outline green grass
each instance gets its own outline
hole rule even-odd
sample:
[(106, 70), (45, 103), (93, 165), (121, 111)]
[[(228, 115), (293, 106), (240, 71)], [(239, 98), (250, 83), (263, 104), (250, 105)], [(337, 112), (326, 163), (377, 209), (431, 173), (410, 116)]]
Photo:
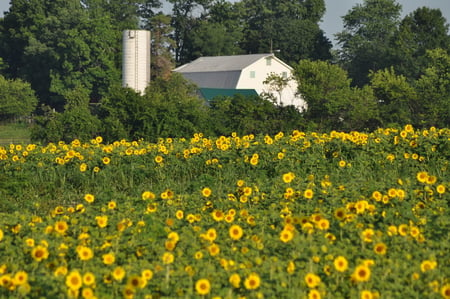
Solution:
[(17, 143), (30, 143), (30, 128), (28, 124), (20, 123), (10, 123), (8, 124), (0, 124), (0, 145), (6, 145), (12, 143), (16, 144)]

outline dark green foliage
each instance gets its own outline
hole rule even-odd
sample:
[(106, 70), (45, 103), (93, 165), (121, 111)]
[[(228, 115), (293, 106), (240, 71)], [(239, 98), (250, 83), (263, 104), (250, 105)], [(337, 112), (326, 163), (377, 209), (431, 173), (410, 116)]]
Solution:
[(35, 109), (37, 104), (37, 99), (34, 92), (31, 88), (30, 84), (19, 79), (15, 80), (9, 80), (0, 75), (0, 119), (5, 120), (22, 117), (30, 116)]
[(288, 131), (292, 129), (300, 129), (304, 127), (303, 117), (295, 107), (291, 106), (282, 107), (280, 106), (275, 106), (269, 101), (257, 96), (248, 96), (236, 95), (232, 97), (217, 97), (211, 101), (211, 117), (214, 124), (214, 131), (215, 135), (229, 135), (232, 131), (240, 134), (275, 134), (281, 131)]
[(371, 89), (367, 87), (363, 88), (352, 88), (350, 85), (351, 81), (348, 77), (347, 72), (338, 66), (322, 61), (316, 61), (302, 60), (295, 68), (294, 74), (299, 82), (299, 91), (302, 95), (308, 106), (305, 115), (306, 120), (312, 123), (311, 128), (319, 130), (363, 130), (373, 127), (377, 122), (378, 114), (376, 104), (376, 100)]
[(395, 37), (393, 46), (395, 58), (393, 64), (398, 73), (406, 77), (410, 80), (417, 80), (427, 66), (427, 62), (426, 51), (440, 48), (450, 52), (450, 43), (449, 26), (446, 19), (442, 16), (442, 12), (438, 9), (432, 9), (423, 7), (416, 10), (404, 18), (399, 26), (398, 30)]
[(35, 123), (32, 129), (32, 139), (47, 142), (56, 142), (60, 140), (69, 142), (75, 139), (79, 139), (83, 141), (87, 141), (98, 134), (100, 123), (99, 119), (91, 113), (89, 103), (88, 91), (82, 88), (78, 87), (73, 90), (66, 92), (67, 103), (64, 108), (64, 113), (57, 112), (48, 107), (43, 108), (43, 113), (35, 118)]
[(394, 0), (364, 0), (363, 4), (357, 4), (343, 17), (344, 25), (344, 30), (337, 34), (337, 38), (342, 48), (340, 51), (340, 61), (349, 74), (352, 79), (354, 84), (361, 87), (368, 82), (368, 78), (369, 70), (375, 71), (389, 67), (392, 63), (392, 43), (395, 32), (400, 20), (401, 6)]
[(209, 124), (207, 106), (195, 93), (196, 87), (184, 80), (180, 74), (174, 73), (168, 80), (156, 79), (147, 89), (145, 95), (141, 95), (128, 88), (116, 87), (112, 89), (108, 97), (104, 98), (101, 103), (101, 117), (104, 121), (103, 136), (108, 140), (115, 140), (123, 138), (134, 139), (144, 138), (148, 140), (155, 140), (159, 137), (175, 137), (188, 136), (200, 131), (207, 133)]

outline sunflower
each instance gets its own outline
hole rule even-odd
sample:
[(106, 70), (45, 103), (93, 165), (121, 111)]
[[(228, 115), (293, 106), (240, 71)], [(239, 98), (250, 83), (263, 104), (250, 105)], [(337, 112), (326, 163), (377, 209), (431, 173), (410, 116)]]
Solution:
[(436, 186), (436, 192), (439, 194), (444, 194), (446, 190), (446, 187), (444, 185), (440, 184), (441, 185)]
[(153, 277), (153, 271), (149, 269), (144, 269), (141, 274), (142, 278), (146, 280), (147, 281), (151, 280)]
[(307, 189), (303, 192), (305, 193), (303, 194), (306, 199), (312, 199), (314, 195), (314, 194), (313, 190), (309, 189)]
[(205, 235), (206, 240), (210, 241), (211, 242), (215, 241), (217, 237), (217, 232), (214, 228), (210, 228), (210, 230), (209, 228)]
[(373, 241), (373, 239), (372, 239), (375, 234), (374, 230), (370, 228), (366, 228), (361, 234), (361, 236), (364, 242), (368, 242), (369, 243)]
[(115, 280), (120, 281), (124, 278), (126, 273), (123, 267), (119, 266), (115, 268), (112, 273), (112, 276)]
[(102, 160), (103, 164), (107, 165), (110, 164), (111, 160), (109, 157), (103, 157)]
[(88, 272), (84, 274), (82, 278), (83, 284), (87, 286), (91, 286), (91, 285), (95, 284), (95, 276), (92, 272)]
[(371, 275), (371, 271), (369, 267), (365, 265), (360, 265), (356, 267), (351, 277), (353, 281), (358, 282), (364, 282), (369, 280)]
[(245, 288), (249, 290), (253, 290), (258, 288), (260, 286), (261, 282), (261, 280), (258, 274), (254, 273), (252, 273), (245, 279), (244, 284)]
[(218, 210), (214, 210), (211, 214), (214, 220), (217, 221), (221, 221), (223, 220), (225, 215), (224, 214), (222, 211)]
[(78, 271), (76, 270), (71, 272), (66, 276), (66, 280), (65, 283), (68, 288), (73, 291), (79, 290), (82, 286), (82, 277)]
[(289, 183), (293, 181), (295, 177), (295, 174), (293, 172), (289, 172), (284, 174), (283, 173), (282, 178), (285, 183)]
[(450, 284), (446, 284), (441, 287), (440, 294), (441, 294), (443, 298), (448, 299), (450, 299)]
[(78, 254), (79, 259), (83, 261), (85, 261), (89, 260), (93, 258), (94, 254), (91, 248), (84, 246), (78, 246), (76, 250)]
[(211, 287), (210, 281), (208, 279), (202, 278), (203, 279), (199, 279), (195, 284), (195, 288), (196, 292), (200, 295), (206, 295), (210, 293)]
[(86, 171), (88, 166), (87, 165), (86, 163), (81, 163), (79, 167), (80, 172), (84, 172)]
[(241, 279), (239, 275), (240, 274), (235, 273), (233, 274), (229, 277), (229, 281), (231, 285), (235, 288), (239, 288), (240, 287)]
[(220, 252), (220, 248), (217, 244), (213, 243), (211, 245), (207, 247), (207, 249), (209, 253), (211, 256), (215, 256), (219, 254)]
[(243, 235), (243, 230), (239, 225), (235, 224), (236, 225), (232, 225), (229, 229), (229, 235), (231, 239), (236, 240), (240, 240)]
[(422, 172), (418, 172), (416, 176), (417, 180), (422, 183), (426, 183), (428, 179), (428, 173), (425, 171), (420, 171)]
[(328, 230), (330, 226), (330, 224), (328, 220), (324, 218), (320, 220), (316, 225), (319, 229), (324, 230)]
[(175, 214), (175, 217), (179, 220), (183, 219), (184, 217), (184, 212), (181, 210), (177, 210)]
[(28, 273), (24, 271), (20, 271), (16, 272), (13, 279), (14, 285), (24, 285), (28, 280)]
[(373, 299), (373, 295), (371, 291), (367, 290), (362, 290), (360, 294), (360, 299)]
[(313, 289), (308, 292), (308, 299), (321, 299), (321, 295), (319, 291), (317, 289)]
[(137, 275), (132, 275), (134, 276), (130, 276), (127, 281), (127, 286), (129, 286), (133, 288), (133, 289), (142, 288), (145, 286), (146, 282), (141, 276)]
[(108, 222), (108, 216), (104, 215), (102, 216), (97, 216), (95, 217), (97, 224), (100, 228), (103, 228), (107, 226)]
[(437, 267), (437, 263), (436, 261), (428, 260), (423, 260), (420, 266), (422, 272), (426, 272), (435, 269)]
[(86, 194), (84, 197), (85, 201), (89, 203), (93, 203), (95, 199), (95, 196), (91, 194)]
[(295, 263), (293, 261), (289, 261), (288, 265), (286, 271), (287, 269), (287, 273), (291, 274), (294, 273), (296, 266), (295, 268)]
[(285, 243), (286, 243), (292, 240), (294, 236), (293, 230), (283, 229), (280, 234), (280, 240)]
[(65, 266), (61, 266), (57, 267), (54, 271), (54, 275), (57, 276), (63, 276), (67, 275), (68, 271), (67, 267)]
[(94, 292), (92, 288), (88, 287), (87, 288), (83, 288), (81, 292), (81, 294), (82, 298), (87, 299), (95, 298)]
[(374, 247), (374, 249), (373, 249), (375, 253), (381, 255), (385, 255), (387, 251), (387, 246), (383, 243), (377, 243)]
[(155, 155), (154, 161), (158, 164), (159, 164), (163, 163), (164, 159), (162, 156), (158, 155), (156, 157)]
[(306, 283), (309, 288), (314, 288), (318, 286), (321, 282), (321, 280), (319, 276), (315, 274), (311, 273), (308, 273), (305, 277), (304, 279)]
[(382, 193), (378, 191), (374, 191), (372, 194), (372, 198), (376, 201), (378, 201), (378, 202), (382, 200)]
[(102, 257), (103, 263), (106, 265), (110, 265), (114, 263), (115, 261), (115, 257), (114, 253), (106, 253), (108, 254), (103, 254)]
[(68, 225), (66, 221), (57, 221), (54, 226), (54, 231), (56, 231), (58, 233), (63, 234), (67, 231), (68, 227)]
[(339, 272), (345, 272), (348, 268), (348, 263), (347, 259), (343, 256), (339, 256), (334, 259), (334, 265), (335, 269)]
[(142, 199), (145, 200), (152, 200), (156, 198), (156, 197), (154, 193), (150, 191), (144, 191), (141, 196)]
[(162, 260), (164, 264), (170, 264), (174, 262), (174, 255), (170, 252), (165, 252), (162, 257)]
[(49, 254), (47, 248), (41, 245), (37, 245), (39, 246), (34, 247), (31, 252), (31, 255), (34, 260), (39, 262), (43, 260), (48, 258)]
[(334, 216), (337, 220), (341, 221), (345, 219), (346, 215), (346, 211), (345, 208), (340, 207), (342, 208), (337, 208), (334, 212)]
[(108, 209), (112, 210), (116, 208), (117, 207), (117, 203), (114, 201), (110, 201), (108, 204)]
[(212, 192), (212, 190), (210, 188), (206, 187), (204, 188), (203, 188), (201, 192), (202, 194), (202, 196), (207, 197), (211, 196)]
[(429, 175), (426, 181), (426, 183), (431, 185), (436, 183), (437, 179), (437, 177), (432, 175), (430, 177)]

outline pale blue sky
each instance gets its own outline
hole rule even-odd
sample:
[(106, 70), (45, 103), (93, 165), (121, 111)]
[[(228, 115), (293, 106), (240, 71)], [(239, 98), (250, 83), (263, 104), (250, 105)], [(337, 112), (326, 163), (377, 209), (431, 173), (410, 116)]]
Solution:
[[(328, 38), (334, 43), (334, 34), (338, 32), (342, 31), (342, 16), (346, 14), (352, 7), (359, 3), (363, 3), (363, 0), (325, 0), (327, 11), (321, 24), (321, 27), (325, 32)], [(397, 3), (401, 4), (403, 8), (402, 16), (409, 14), (419, 7), (426, 6), (432, 8), (440, 8), (448, 23), (450, 23), (450, 0), (397, 0)], [(3, 12), (9, 10), (9, 0), (0, 0), (0, 16), (3, 16)], [(233, 2), (240, 1), (238, 0), (230, 0)]]

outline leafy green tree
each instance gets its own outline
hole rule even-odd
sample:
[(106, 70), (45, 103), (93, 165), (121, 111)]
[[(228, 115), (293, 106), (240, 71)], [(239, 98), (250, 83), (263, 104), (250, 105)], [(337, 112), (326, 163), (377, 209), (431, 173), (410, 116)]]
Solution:
[(214, 122), (214, 135), (228, 135), (233, 132), (243, 135), (248, 134), (275, 134), (281, 131), (287, 132), (296, 129), (301, 129), (305, 128), (305, 122), (301, 113), (293, 106), (276, 106), (268, 100), (258, 96), (245, 96), (237, 94), (231, 97), (217, 97), (211, 100), (210, 104), (211, 118)]
[(351, 88), (351, 79), (348, 78), (347, 72), (338, 66), (322, 61), (301, 60), (294, 68), (294, 75), (299, 84), (299, 92), (307, 104), (307, 108), (304, 114), (306, 120), (310, 122), (313, 129), (322, 130), (338, 129), (353, 130), (361, 130), (372, 127), (377, 125), (378, 113), (376, 107), (376, 101), (373, 92), (370, 88), (366, 87), (362, 89), (356, 88)]
[(114, 140), (122, 138), (155, 140), (160, 137), (177, 137), (188, 136), (198, 132), (209, 133), (209, 126), (208, 109), (203, 100), (199, 99), (196, 93), (196, 87), (187, 81), (180, 74), (174, 73), (166, 80), (158, 77), (147, 89), (145, 95), (141, 95), (128, 88), (115, 87), (110, 93), (110, 95), (102, 100), (100, 117), (104, 125), (102, 136), (109, 140)]
[(390, 68), (370, 73), (370, 84), (378, 101), (378, 104), (382, 121), (384, 126), (402, 126), (411, 123), (418, 126), (414, 121), (414, 113), (417, 108), (417, 95), (414, 87), (410, 84), (405, 76), (396, 74), (394, 68)]
[(233, 4), (223, 0), (215, 2), (208, 6), (208, 10), (192, 23), (192, 29), (186, 38), (185, 42), (185, 46), (183, 54), (183, 61), (191, 61), (201, 56), (233, 55), (243, 53), (243, 50), (239, 47), (239, 42), (242, 38), (242, 7), (237, 3)]
[(416, 89), (418, 94), (418, 98), (421, 104), (416, 113), (418, 117), (418, 123), (422, 126), (426, 127), (430, 126), (445, 127), (450, 127), (450, 56), (445, 50), (441, 49), (427, 50), (427, 56), (429, 59), (428, 65), (423, 74), (416, 82)]
[(28, 116), (35, 110), (38, 101), (29, 83), (23, 81), (19, 79), (15, 80), (9, 80), (0, 75), (0, 119), (4, 120)]
[(449, 25), (439, 9), (432, 9), (425, 7), (417, 9), (403, 19), (396, 34), (394, 41), (394, 46), (395, 60), (394, 64), (396, 71), (411, 80), (415, 80), (419, 78), (421, 73), (426, 67), (427, 60), (426, 55), (426, 51), (438, 48), (446, 49), (450, 54), (450, 44)]
[(182, 64), (188, 62), (184, 57), (186, 50), (186, 41), (197, 19), (194, 15), (194, 10), (198, 15), (204, 13), (212, 1), (213, 0), (168, 0), (172, 5), (172, 25), (174, 29), (173, 38), (176, 44), (175, 51), (175, 60), (177, 64)]
[(240, 135), (248, 134), (273, 133), (271, 128), (271, 123), (275, 118), (276, 112), (276, 108), (272, 103), (257, 96), (244, 96), (239, 94), (232, 97), (216, 97), (211, 102), (211, 113), (212, 117), (215, 121), (215, 133), (219, 135), (228, 135), (232, 132), (236, 132)]
[(41, 103), (46, 104), (61, 111), (66, 103), (63, 95), (66, 90), (70, 90), (79, 85), (91, 91), (90, 98), (97, 100), (112, 82), (120, 79), (120, 46), (119, 39), (120, 35), (112, 25), (114, 21), (107, 15), (93, 17), (78, 0), (57, 0), (53, 1), (35, 0), (28, 1), (20, 0), (12, 0), (10, 10), (5, 16), (1, 25), (3, 29), (0, 35), (0, 56), (4, 58), (8, 66), (6, 72), (13, 78), (21, 78), (29, 82), (34, 89)]
[(342, 47), (339, 53), (341, 63), (348, 72), (354, 84), (361, 87), (368, 82), (368, 75), (370, 70), (375, 71), (389, 67), (392, 63), (393, 58), (392, 47), (392, 42), (400, 20), (401, 5), (397, 4), (395, 0), (364, 0), (363, 4), (356, 4), (343, 18), (344, 26), (344, 30), (336, 35), (339, 45)]
[(331, 44), (325, 37), (323, 32), (318, 25), (325, 12), (325, 5), (323, 0), (292, 1), (292, 0), (277, 1), (273, 0), (243, 0), (242, 4), (244, 7), (244, 36), (242, 42), (242, 48), (248, 53), (266, 53), (275, 51), (279, 51), (278, 56), (289, 63), (295, 63), (304, 58), (321, 59), (331, 59), (330, 52)]
[(66, 103), (64, 108), (64, 112), (57, 112), (49, 107), (43, 107), (43, 113), (35, 118), (35, 123), (33, 127), (31, 136), (33, 140), (44, 142), (56, 142), (60, 140), (68, 142), (77, 139), (87, 141), (94, 137), (99, 133), (100, 123), (99, 119), (92, 114), (89, 102), (89, 91), (79, 85), (70, 91), (65, 91), (65, 95)]
[(152, 80), (161, 77), (167, 80), (170, 76), (175, 64), (171, 51), (175, 46), (175, 41), (170, 36), (173, 29), (170, 25), (171, 20), (170, 16), (159, 13), (150, 19), (147, 28), (151, 30), (151, 71), (150, 71)]
[(272, 101), (276, 104), (278, 103), (278, 99), (281, 103), (283, 89), (284, 90), (287, 87), (291, 78), (281, 76), (281, 75), (274, 73), (270, 73), (267, 78), (263, 81), (263, 84), (268, 86), (269, 91), (273, 91), (277, 93), (278, 97), (279, 98), (273, 98), (273, 95), (270, 93), (266, 95), (268, 98), (272, 98)]

